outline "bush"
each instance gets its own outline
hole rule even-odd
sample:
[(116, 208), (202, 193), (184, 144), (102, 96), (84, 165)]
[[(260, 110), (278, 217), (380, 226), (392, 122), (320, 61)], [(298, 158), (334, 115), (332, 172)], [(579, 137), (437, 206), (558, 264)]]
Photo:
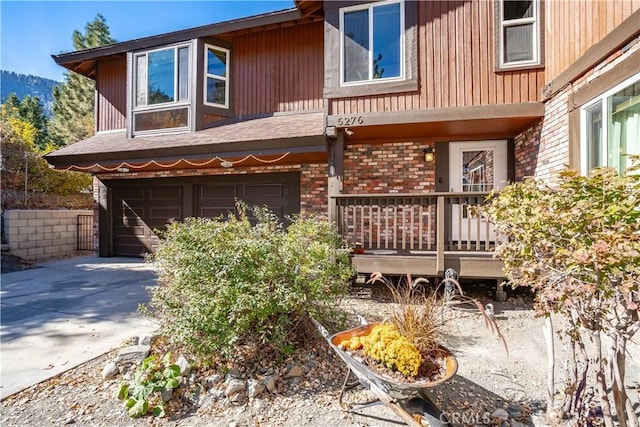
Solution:
[(338, 313), (336, 302), (347, 291), (347, 281), (352, 275), (346, 243), (340, 238), (335, 227), (326, 221), (307, 217), (294, 217), (286, 230), (275, 215), (263, 208), (249, 208), (239, 205), (239, 215), (215, 219), (189, 218), (182, 222), (172, 222), (163, 234), (161, 244), (152, 259), (157, 265), (160, 285), (152, 291), (151, 310), (159, 319), (168, 338), (176, 344), (184, 345), (195, 355), (203, 358), (220, 353), (224, 356), (230, 356), (237, 341), (244, 339), (271, 344), (282, 350), (292, 342), (291, 333), (297, 323), (310, 314), (322, 322), (332, 323)]

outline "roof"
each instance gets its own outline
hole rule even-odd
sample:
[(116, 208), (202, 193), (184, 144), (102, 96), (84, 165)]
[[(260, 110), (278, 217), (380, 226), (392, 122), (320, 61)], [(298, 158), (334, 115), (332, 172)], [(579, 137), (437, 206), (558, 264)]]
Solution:
[(130, 51), (152, 48), (157, 46), (175, 43), (202, 37), (213, 37), (218, 35), (244, 31), (258, 31), (276, 28), (284, 24), (289, 24), (295, 21), (306, 21), (311, 22), (323, 18), (316, 16), (304, 15), (296, 8), (283, 10), (196, 27), (188, 29), (141, 38), (102, 46), (94, 48), (59, 54), (51, 56), (56, 63), (70, 70), (91, 78), (95, 78), (95, 61), (98, 59), (113, 56), (123, 55)]
[(227, 119), (217, 122), (213, 127), (197, 132), (172, 133), (127, 138), (125, 131), (99, 133), (87, 139), (76, 142), (46, 155), (46, 160), (58, 169), (98, 172), (113, 171), (123, 167), (140, 170), (162, 169), (177, 166), (205, 167), (213, 164), (217, 166), (221, 160), (227, 160), (233, 163), (240, 163), (248, 160), (260, 163), (270, 162), (285, 155), (307, 153), (326, 153), (325, 124), (323, 112), (310, 112), (300, 114), (278, 114), (256, 117)]

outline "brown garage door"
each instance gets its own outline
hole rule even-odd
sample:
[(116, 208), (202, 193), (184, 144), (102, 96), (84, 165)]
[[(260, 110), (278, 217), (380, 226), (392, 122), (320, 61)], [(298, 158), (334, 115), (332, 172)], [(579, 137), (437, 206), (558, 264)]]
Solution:
[(170, 219), (183, 219), (183, 185), (159, 185), (151, 187), (114, 188), (114, 248), (116, 256), (140, 256), (145, 253), (154, 251), (158, 243), (158, 239), (153, 230), (157, 228), (163, 228)]
[(170, 219), (180, 219), (190, 216), (214, 218), (235, 211), (235, 200), (241, 200), (250, 205), (266, 206), (281, 218), (300, 212), (300, 182), (298, 173), (269, 174), (213, 177), (183, 178), (129, 182), (126, 187), (113, 187), (113, 228), (114, 256), (135, 256), (154, 251), (158, 243), (158, 239), (153, 230), (163, 228)]

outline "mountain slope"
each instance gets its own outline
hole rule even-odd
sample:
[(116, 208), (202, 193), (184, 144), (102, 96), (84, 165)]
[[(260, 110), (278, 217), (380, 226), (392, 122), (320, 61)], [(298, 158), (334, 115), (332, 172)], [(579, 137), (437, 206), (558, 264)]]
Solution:
[(0, 73), (0, 103), (4, 103), (10, 93), (15, 93), (20, 100), (27, 95), (39, 97), (42, 102), (47, 115), (51, 115), (51, 111), (53, 104), (53, 96), (52, 92), (54, 86), (59, 84), (59, 82), (46, 78), (30, 75), (18, 74), (13, 72), (1, 70)]

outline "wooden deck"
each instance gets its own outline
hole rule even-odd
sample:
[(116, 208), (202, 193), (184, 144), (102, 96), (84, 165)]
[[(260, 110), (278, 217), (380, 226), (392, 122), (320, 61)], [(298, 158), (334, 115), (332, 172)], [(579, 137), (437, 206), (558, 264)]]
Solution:
[(470, 208), (484, 203), (488, 192), (467, 192), (461, 193), (386, 194), (362, 194), (354, 195), (342, 194), (333, 196), (335, 209), (332, 216), (336, 220), (340, 233), (357, 249), (352, 258), (353, 265), (360, 274), (378, 271), (384, 274), (407, 274), (442, 277), (447, 269), (452, 268), (463, 278), (503, 279), (505, 275), (502, 271), (503, 263), (493, 257), (496, 237), (490, 223), (483, 217), (474, 214)]

